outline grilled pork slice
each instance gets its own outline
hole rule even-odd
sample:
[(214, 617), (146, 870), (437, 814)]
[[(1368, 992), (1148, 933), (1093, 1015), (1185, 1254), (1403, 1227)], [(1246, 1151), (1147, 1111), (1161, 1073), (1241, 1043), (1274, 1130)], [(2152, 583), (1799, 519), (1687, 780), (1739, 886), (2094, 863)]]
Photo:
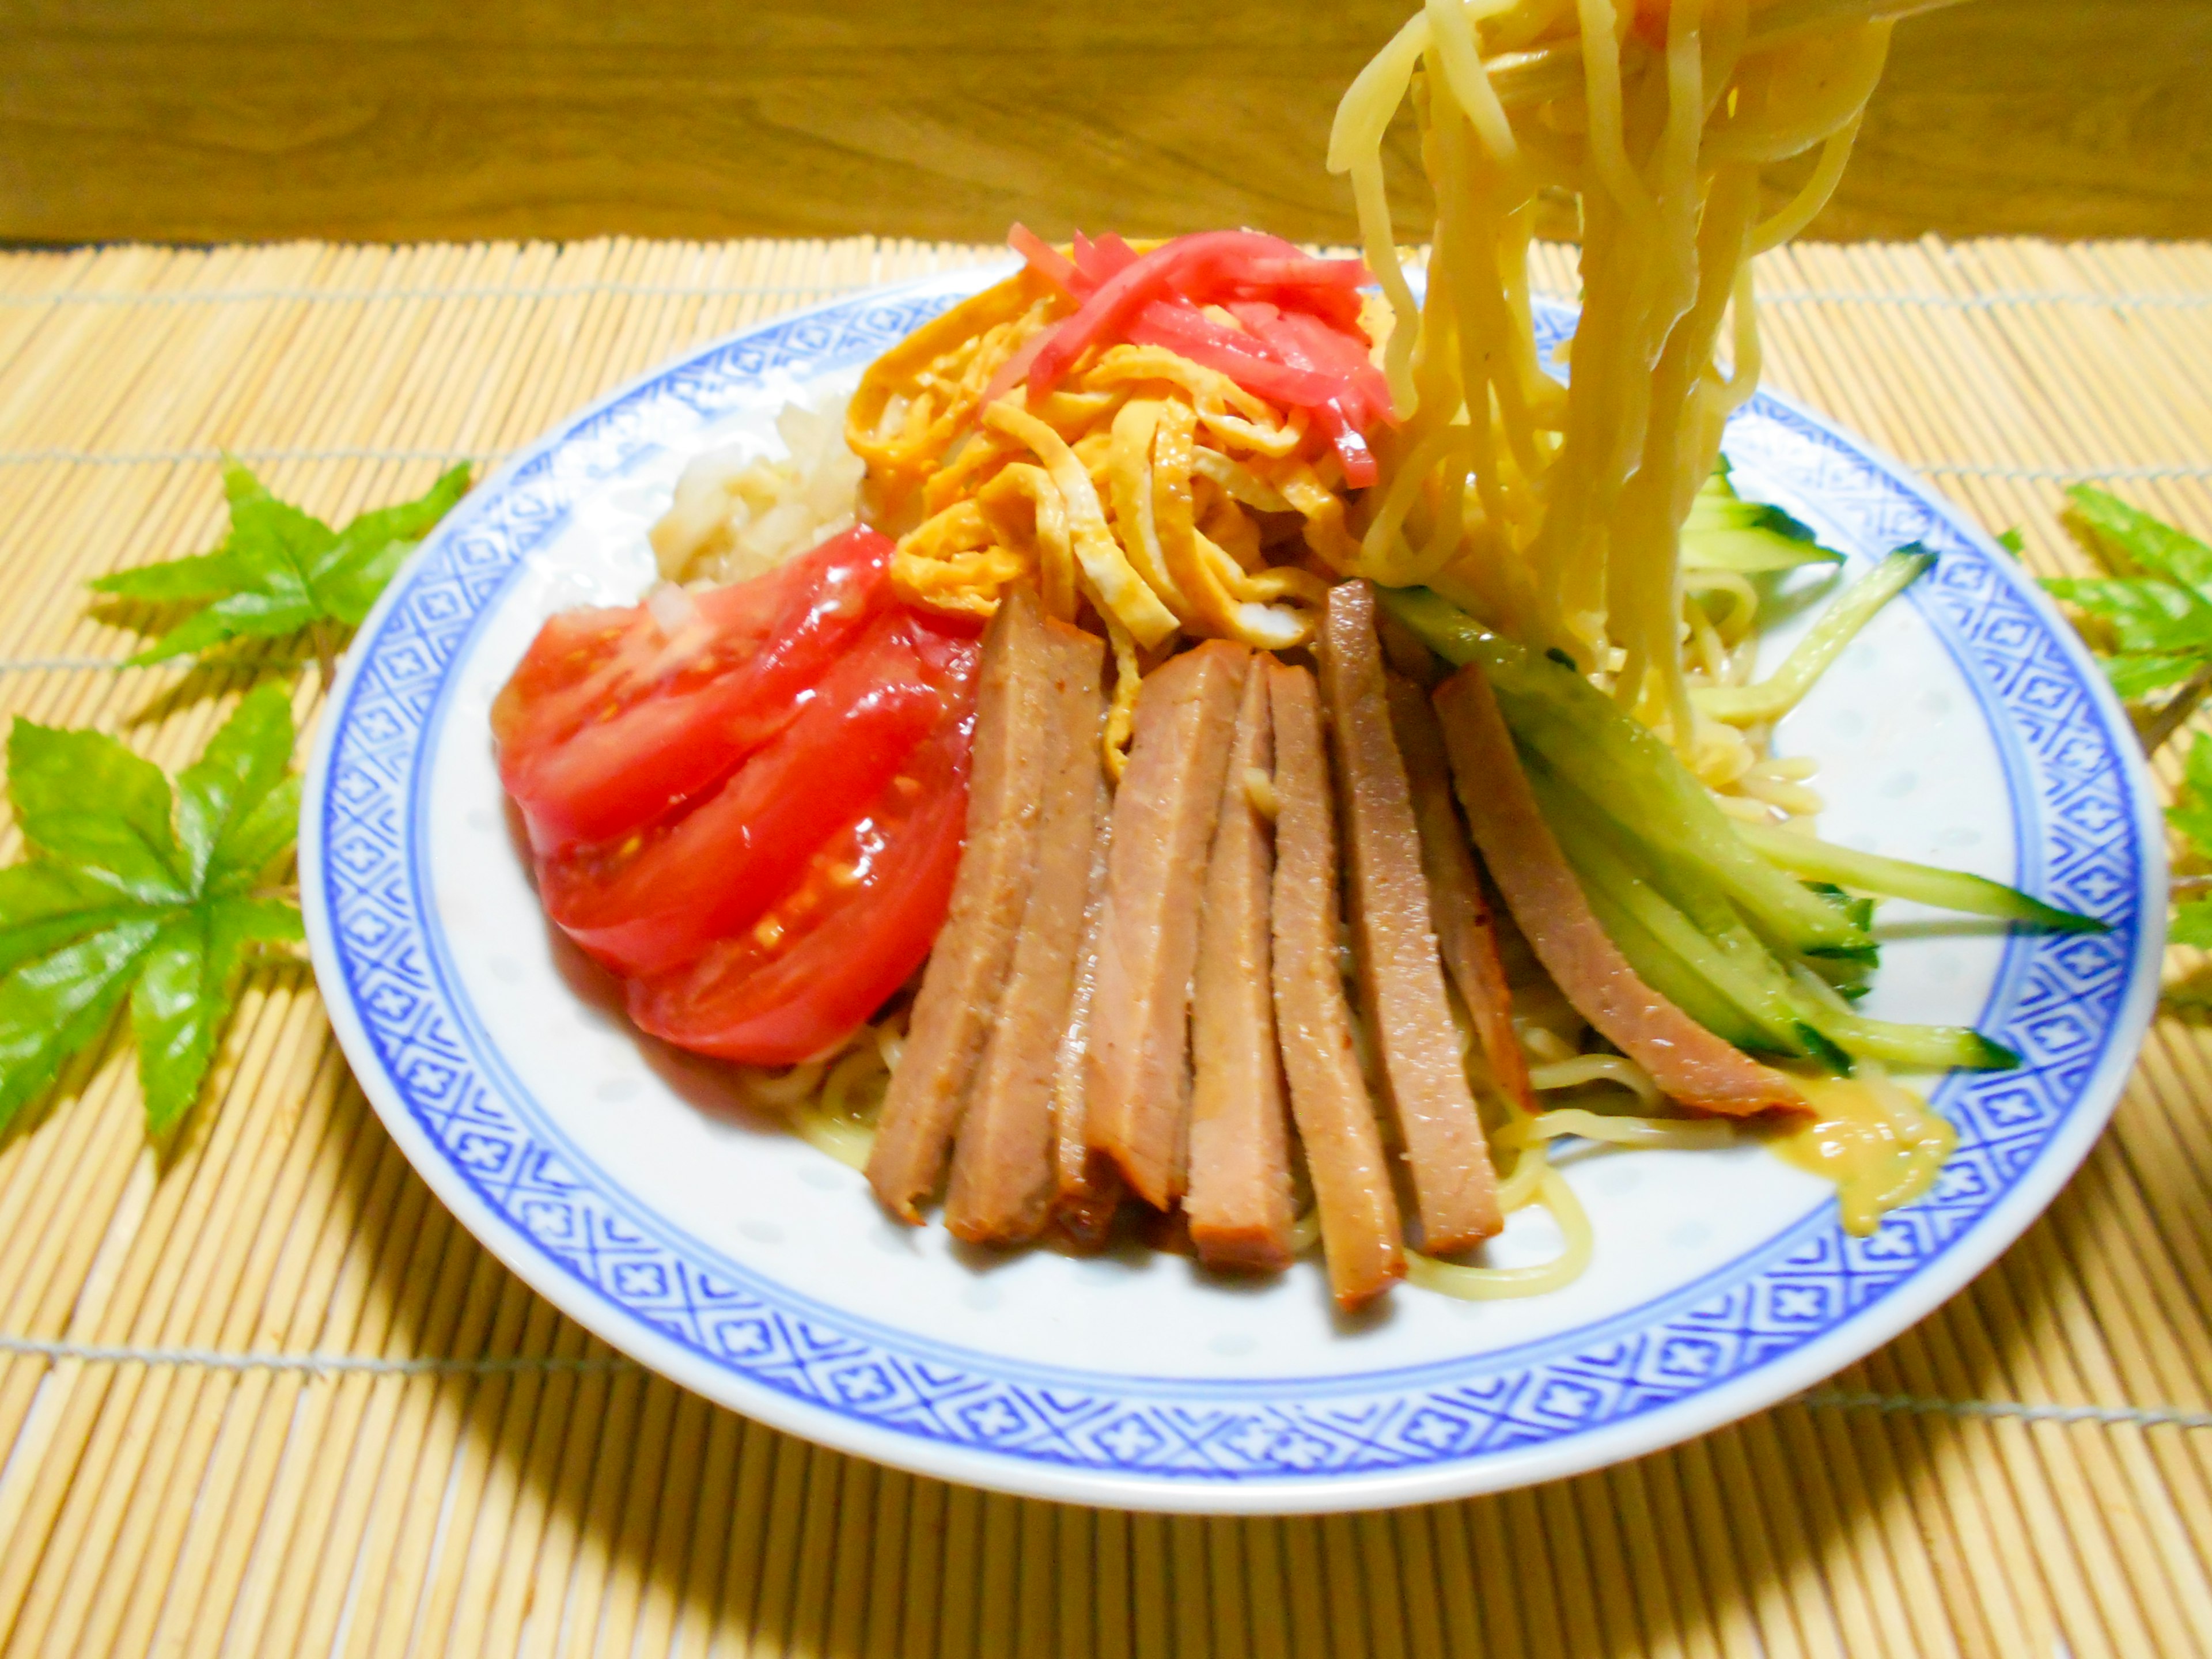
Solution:
[(1053, 1086), (1055, 1182), (1053, 1223), (1066, 1241), (1079, 1249), (1094, 1249), (1104, 1244), (1125, 1189), (1118, 1170), (1110, 1158), (1091, 1149), (1085, 1133), (1090, 1018), (1097, 991), (1098, 955), (1107, 921), (1106, 894), (1112, 841), (1112, 795), (1102, 775), (1098, 783), (1095, 835), (1088, 874), (1082, 933), (1066, 1022), (1057, 1053)]
[(1031, 739), (1048, 755), (1036, 856), (1018, 942), (957, 1133), (945, 1212), (947, 1229), (971, 1243), (1010, 1244), (1033, 1239), (1048, 1222), (1057, 1188), (1053, 1090), (1059, 1048), (1067, 1021), (1100, 801), (1103, 640), (1057, 621), (1047, 620), (1055, 672), (1046, 723)]
[(1091, 1021), (1085, 1122), (1087, 1144), (1113, 1159), (1134, 1193), (1164, 1210), (1182, 1193), (1189, 1089), (1188, 1012), (1197, 941), (1200, 892), (1250, 651), (1241, 645), (1214, 640), (1172, 659), (1146, 678), (1136, 705), (1131, 753), (1115, 796), (1107, 898)]
[(1294, 1213), (1287, 1125), (1273, 1008), (1270, 938), (1272, 857), (1267, 822), (1253, 801), (1252, 776), (1266, 777), (1273, 765), (1268, 677), (1257, 666), (1247, 675), (1206, 870), (1191, 1013), (1193, 1090), (1189, 1123), (1188, 1189), (1182, 1202), (1189, 1236), (1201, 1259), (1214, 1267), (1277, 1272), (1291, 1263)]
[(1524, 1054), (1513, 1026), (1511, 995), (1500, 954), (1496, 921), (1453, 797), (1444, 739), (1425, 690), (1395, 672), (1385, 677), (1392, 725), (1406, 768), (1440, 955), (1471, 1017), (1491, 1077), (1500, 1091), (1528, 1111), (1535, 1109)]
[(1102, 774), (1097, 782), (1094, 838), (1087, 875), (1083, 924), (1066, 1018), (1057, 1051), (1053, 1085), (1055, 1182), (1053, 1223), (1067, 1242), (1079, 1249), (1094, 1249), (1104, 1243), (1124, 1191), (1118, 1170), (1110, 1159), (1091, 1150), (1085, 1133), (1089, 1024), (1097, 988), (1097, 963), (1107, 915), (1105, 901), (1112, 833), (1112, 793)]
[(906, 1045), (890, 1085), (866, 1173), (881, 1203), (904, 1220), (921, 1223), (920, 1203), (936, 1191), (1011, 958), (1029, 893), (1040, 834), (1047, 749), (1035, 738), (1050, 722), (1060, 649), (1036, 596), (1018, 590), (1001, 603), (985, 635), (980, 665), (964, 845), (945, 923), (932, 951), (913, 1010)]
[(1518, 926), (1560, 989), (1592, 1026), (1648, 1071), (1663, 1093), (1688, 1107), (1728, 1115), (1746, 1115), (1777, 1108), (1804, 1109), (1806, 1102), (1783, 1075), (1751, 1060), (1642, 981), (1597, 920), (1534, 799), (1496, 700), (1479, 667), (1468, 666), (1445, 681), (1434, 694), (1459, 797), (1477, 844)]
[(1405, 1272), (1400, 1218), (1372, 1106), (1358, 1066), (1338, 959), (1338, 872), (1327, 757), (1317, 690), (1308, 671), (1265, 659), (1269, 679), (1275, 757), (1275, 867), (1272, 893), (1272, 968), (1279, 1039), (1292, 1109), (1318, 1210), (1331, 1290), (1340, 1308), (1354, 1310), (1388, 1291)]
[(1503, 1225), (1485, 1133), (1462, 1061), (1443, 978), (1422, 845), (1406, 770), (1394, 735), (1370, 585), (1355, 580), (1331, 588), (1319, 647), (1342, 811), (1353, 939), (1363, 1007), (1401, 1135), (1418, 1202), (1424, 1249), (1435, 1253), (1463, 1250), (1496, 1234)]

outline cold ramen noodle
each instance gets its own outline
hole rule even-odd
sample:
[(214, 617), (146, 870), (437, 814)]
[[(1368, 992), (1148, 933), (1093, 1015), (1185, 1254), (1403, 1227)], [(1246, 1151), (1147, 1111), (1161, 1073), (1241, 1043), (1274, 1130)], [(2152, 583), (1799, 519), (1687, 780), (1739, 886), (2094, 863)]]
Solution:
[[(1771, 732), (1867, 620), (1932, 562), (1905, 548), (1840, 590), (1773, 674), (1753, 678), (1760, 612), (1776, 581), (1838, 560), (1785, 513), (1739, 497), (1719, 457), (1723, 428), (1759, 370), (1749, 259), (1808, 221), (1836, 183), (1891, 23), (1848, 0), (1437, 3), (1412, 19), (1346, 94), (1329, 161), (1352, 178), (1366, 258), (1323, 258), (1249, 230), (1055, 246), (1016, 227), (1021, 270), (920, 329), (872, 364), (841, 412), (787, 410), (785, 459), (697, 460), (652, 538), (665, 580), (635, 608), (568, 611), (547, 623), (493, 711), (502, 778), (526, 820), (544, 904), (568, 937), (623, 978), (641, 1029), (732, 1065), (754, 1097), (866, 1176), (888, 1212), (981, 1245), (1093, 1247), (1133, 1224), (1228, 1272), (1279, 1273), (1317, 1243), (1339, 1304), (1363, 1305), (1401, 1279), (1463, 1297), (1530, 1295), (1571, 1281), (1591, 1257), (1593, 1224), (1551, 1160), (1559, 1143), (1707, 1150), (1754, 1134), (1837, 1184), (1846, 1224), (1861, 1232), (1934, 1181), (1954, 1132), (1894, 1075), (2019, 1063), (1973, 1030), (1886, 1023), (1856, 1006), (1878, 967), (1875, 902), (1900, 896), (2021, 926), (2095, 927), (2006, 887), (1824, 842), (1808, 763), (1770, 755)], [(1547, 187), (1580, 202), (1583, 299), (1565, 384), (1539, 359), (1528, 293), (1531, 212)], [(1401, 272), (1382, 197), (1380, 142), (1408, 98), (1438, 210), (1424, 298)], [(1543, 1266), (1486, 1266), (1481, 1246), (1527, 1205), (1548, 1208), (1566, 1244)], [(1760, 169), (1811, 152), (1798, 198), (1761, 217)]]

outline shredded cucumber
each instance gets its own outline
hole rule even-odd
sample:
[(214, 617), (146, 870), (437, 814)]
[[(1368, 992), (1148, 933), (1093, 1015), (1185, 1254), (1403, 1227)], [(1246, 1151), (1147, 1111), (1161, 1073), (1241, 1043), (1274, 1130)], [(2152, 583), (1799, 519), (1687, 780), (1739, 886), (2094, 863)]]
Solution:
[(1624, 712), (1571, 666), (1534, 654), (1481, 627), (1444, 599), (1425, 589), (1381, 590), (1382, 601), (1437, 653), (1457, 665), (1480, 665), (1517, 743), (1577, 786), (1652, 848), (1697, 867), (1705, 879), (1742, 908), (1760, 931), (1796, 952), (1858, 956), (1872, 948), (1873, 940), (1844, 913), (1753, 853), (1705, 788), (1659, 737)]
[(1859, 927), (1870, 929), (1874, 914), (1874, 902), (1870, 897), (1853, 897), (1840, 885), (1820, 880), (1807, 880), (1806, 886), (1843, 909)]
[[(1601, 924), (1644, 982), (1717, 1035), (1747, 1050), (1809, 1059), (1848, 1074), (1854, 1055), (1921, 1069), (2006, 1068), (2021, 1063), (2012, 1051), (1967, 1028), (1905, 1024), (1867, 1018), (1849, 1006), (1878, 950), (1869, 932), (1873, 904), (1845, 888), (1912, 897), (1974, 912), (2081, 930), (2101, 926), (1979, 878), (1851, 853), (1793, 834), (1729, 821), (1659, 738), (1624, 714), (1571, 666), (1547, 661), (1492, 633), (1428, 590), (1382, 590), (1384, 605), (1432, 649), (1455, 665), (1480, 666), (1514, 734), (1533, 793)], [(1925, 556), (1905, 555), (1906, 581), (1927, 563)]]
[[(1616, 902), (1610, 892), (1592, 884), (1585, 887), (1585, 895), (1598, 921), (1643, 981), (1710, 1031), (1738, 1048), (1753, 1053), (1775, 1051), (1772, 1041), (1760, 1027), (1689, 964), (1651, 933), (1631, 909)], [(1794, 1045), (1783, 1052), (1797, 1054), (1804, 1050)]]
[(1778, 867), (1799, 876), (1883, 896), (1912, 900), (1945, 909), (2023, 922), (2066, 932), (2105, 933), (2108, 925), (2092, 917), (2053, 907), (2021, 890), (1984, 878), (1854, 850), (1777, 827), (1738, 823), (1737, 830), (1753, 848)]
[(1850, 1010), (1844, 998), (1802, 969), (1797, 975), (1799, 996), (1808, 1019), (1847, 1051), (1869, 1059), (1923, 1070), (1966, 1069), (2003, 1070), (2019, 1066), (2022, 1058), (2010, 1048), (1969, 1028), (1902, 1024), (1869, 1018)]
[[(1740, 922), (1717, 937), (1702, 931), (1638, 875), (1601, 830), (1540, 786), (1539, 797), (1601, 920), (1645, 981), (1741, 1048), (1814, 1059), (1836, 1073), (1849, 1075), (1854, 1055), (1923, 1069), (2005, 1069), (2020, 1064), (2018, 1055), (1969, 1028), (1902, 1024), (1869, 1018), (1837, 1006), (1837, 998), (1815, 994), (1808, 983), (1790, 975)], [(1667, 986), (1681, 987), (1686, 980), (1697, 981), (1696, 1003), (1681, 1001)]]
[[(1686, 974), (1727, 1004), (1738, 1027), (1747, 1023), (1758, 1033), (1753, 1047), (1795, 1056), (1825, 1052), (1818, 1039), (1809, 1042), (1786, 979), (1768, 958), (1769, 975), (1723, 946), (1642, 878), (1607, 831), (1614, 826), (1590, 813), (1575, 794), (1565, 791), (1540, 763), (1531, 763), (1526, 769), (1540, 806), (1596, 910), (1601, 894), (1607, 911), (1631, 918), (1650, 948), (1644, 957), (1615, 937), (1641, 977), (1648, 964), (1657, 968), (1660, 976), (1679, 984)], [(1763, 957), (1756, 942), (1746, 940)], [(1656, 960), (1662, 951), (1672, 963)]]
[(1691, 694), (1698, 709), (1711, 717), (1736, 726), (1770, 724), (1790, 712), (1860, 631), (1886, 604), (1934, 564), (1936, 556), (1915, 544), (1895, 551), (1832, 602), (1772, 676), (1751, 686), (1694, 686)]
[(1734, 490), (1724, 469), (1717, 469), (1696, 497), (1680, 533), (1681, 562), (1685, 568), (1728, 570), (1747, 574), (1780, 571), (1814, 562), (1841, 562), (1843, 555), (1820, 544), (1811, 529), (1779, 507), (1741, 500)]

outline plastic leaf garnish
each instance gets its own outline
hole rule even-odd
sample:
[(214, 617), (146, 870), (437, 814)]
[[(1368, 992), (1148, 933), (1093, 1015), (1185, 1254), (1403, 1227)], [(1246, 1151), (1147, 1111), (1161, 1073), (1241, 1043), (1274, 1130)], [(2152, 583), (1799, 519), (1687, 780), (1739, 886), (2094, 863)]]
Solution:
[(2046, 590), (2101, 623), (2112, 647), (2103, 663), (2118, 696), (2133, 702), (2187, 681), (2212, 667), (2212, 547), (2100, 489), (2082, 484), (2070, 489), (2063, 520), (2077, 541), (2117, 574), (2107, 577), (2045, 579)]
[[(2185, 760), (2184, 778), (2174, 805), (2166, 812), (2168, 823), (2198, 860), (2212, 860), (2212, 734), (2198, 732)], [(2171, 943), (2212, 949), (2212, 897), (2190, 897), (2177, 902), (2168, 935)]]
[(198, 610), (129, 660), (137, 666), (201, 653), (235, 638), (309, 634), (327, 682), (343, 634), (357, 627), (407, 555), (467, 491), (471, 471), (465, 464), (447, 471), (424, 495), (410, 501), (362, 513), (339, 531), (270, 494), (248, 468), (233, 459), (224, 465), (224, 485), (232, 518), (225, 541), (211, 553), (120, 571), (90, 583), (98, 592), (161, 605), (197, 604)]
[(103, 733), (50, 728), (18, 717), (7, 741), (8, 792), (31, 857), (0, 871), (0, 1130), (54, 1079), (69, 1057), (99, 1037), (127, 998), (149, 1135), (161, 1139), (182, 1121), (197, 1099), (236, 994), (236, 975), (248, 945), (301, 939), (301, 915), (291, 899), (260, 890), (261, 878), (294, 845), (301, 782), (289, 769), (295, 733), (287, 691), (273, 683), (254, 690), (175, 781)]

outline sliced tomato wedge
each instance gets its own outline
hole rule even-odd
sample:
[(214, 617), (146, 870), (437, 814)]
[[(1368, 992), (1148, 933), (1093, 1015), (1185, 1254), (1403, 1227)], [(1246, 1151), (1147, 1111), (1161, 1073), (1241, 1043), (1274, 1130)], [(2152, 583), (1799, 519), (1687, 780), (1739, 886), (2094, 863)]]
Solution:
[(629, 1012), (641, 1028), (689, 1050), (755, 1065), (795, 1065), (841, 1043), (911, 976), (926, 958), (945, 918), (963, 846), (972, 713), (952, 710), (867, 808), (817, 851), (800, 881), (746, 932), (714, 945), (696, 961), (669, 975), (633, 980), (629, 988)]
[(739, 767), (718, 790), (685, 812), (617, 842), (593, 843), (539, 860), (539, 890), (550, 915), (586, 951), (626, 976), (665, 972), (753, 924), (799, 878), (813, 852), (890, 785), (916, 744), (939, 724), (948, 705), (945, 675), (917, 650), (915, 617), (900, 609), (882, 614), (817, 684), (799, 694), (799, 708), (785, 729)]
[(502, 781), (522, 809), (534, 848), (541, 856), (634, 834), (718, 784), (795, 716), (804, 691), (821, 679), (867, 623), (893, 604), (888, 578), (893, 544), (872, 528), (854, 529), (757, 580), (691, 597), (689, 618), (669, 633), (647, 606), (568, 611), (548, 621), (493, 708)]

